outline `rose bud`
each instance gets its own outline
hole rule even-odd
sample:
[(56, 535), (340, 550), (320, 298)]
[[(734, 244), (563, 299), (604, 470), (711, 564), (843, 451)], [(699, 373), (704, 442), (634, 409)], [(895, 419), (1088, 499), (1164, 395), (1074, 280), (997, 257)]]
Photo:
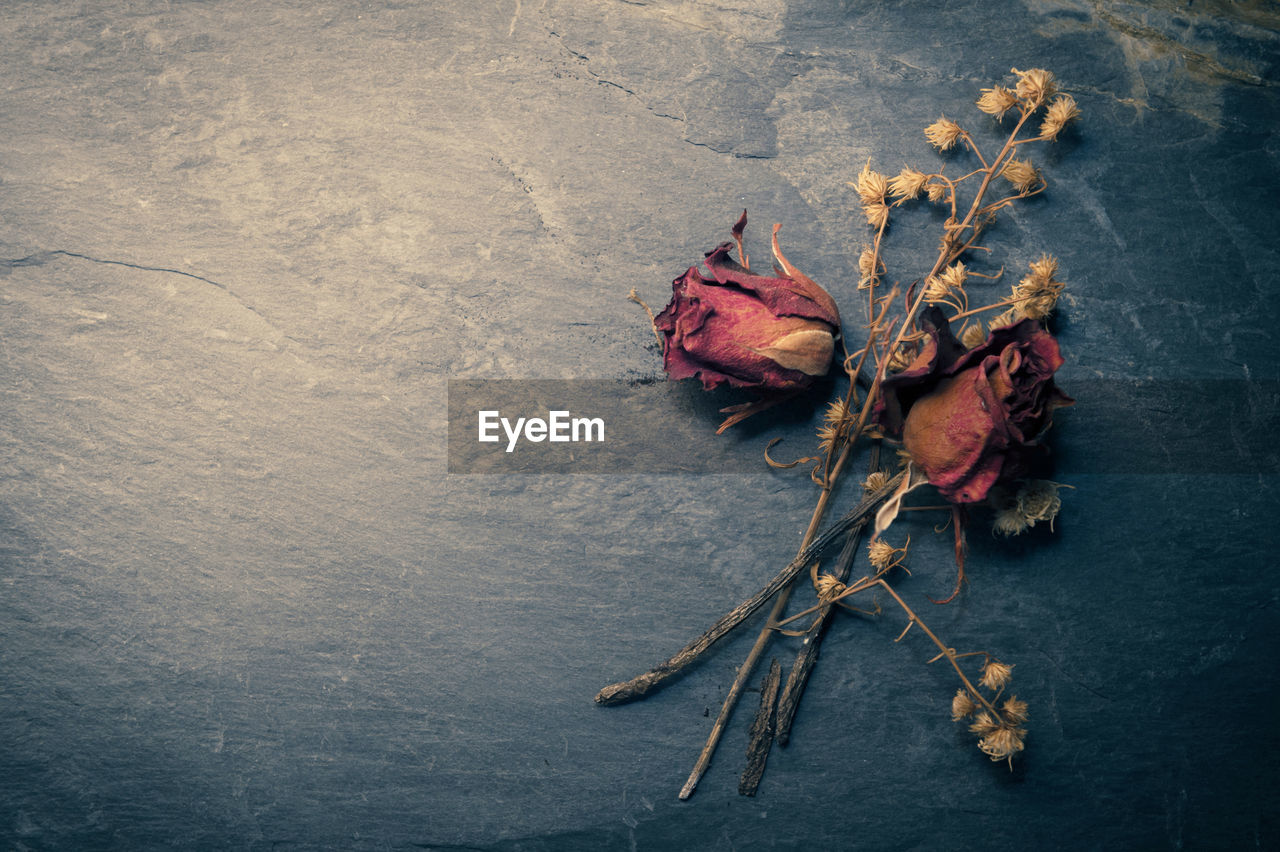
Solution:
[(933, 305), (920, 315), (927, 336), (920, 352), (906, 369), (883, 380), (874, 418), (888, 437), (900, 438), (913, 461), (946, 500), (959, 504), (983, 501), (994, 484), (1024, 476), (1045, 431), (1049, 428), (1053, 409), (1074, 403), (1054, 385), (1053, 375), (1063, 362), (1056, 340), (1035, 321), (1027, 318), (1013, 325), (994, 329), (983, 344), (967, 350), (957, 341), (943, 312)]
[(709, 278), (694, 267), (673, 282), (673, 298), (655, 320), (654, 326), (664, 339), (664, 368), (671, 379), (698, 378), (708, 390), (726, 382), (734, 387), (774, 391), (791, 391), (805, 388), (829, 369), (840, 324), (837, 307), (828, 293), (789, 264), (777, 250), (775, 229), (774, 251), (787, 277), (768, 277), (753, 274), (729, 256), (733, 244), (726, 242), (707, 254), (704, 262)]

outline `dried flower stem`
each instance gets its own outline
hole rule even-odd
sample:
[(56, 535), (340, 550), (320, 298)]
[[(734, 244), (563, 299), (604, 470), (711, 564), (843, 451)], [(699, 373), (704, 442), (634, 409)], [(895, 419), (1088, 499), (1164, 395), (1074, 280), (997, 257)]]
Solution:
[[(690, 775), (679, 794), (681, 800), (689, 799), (710, 763), (728, 720), (750, 675), (772, 636), (777, 621), (782, 615), (790, 598), (792, 586), (789, 580), (778, 593), (765, 625), (758, 634), (756, 640), (736, 675), (710, 733)], [(839, 457), (824, 485), (800, 548), (800, 554), (805, 553), (814, 541), (833, 492), (833, 486), (850, 454), (854, 441), (850, 440), (844, 444)], [(887, 497), (892, 491), (881, 489)], [(852, 434), (857, 436), (859, 429)]]
[[(775, 729), (775, 737), (782, 746), (787, 745), (794, 716), (811, 671), (816, 662), (819, 648), (835, 604), (831, 604), (821, 608), (819, 616), (806, 632), (779, 699)], [(862, 532), (869, 519), (864, 519), (850, 529), (844, 546), (831, 573), (838, 580), (842, 582), (848, 577), (853, 562), (858, 552)], [(869, 470), (873, 472), (879, 468), (879, 444), (872, 446)]]
[(945, 657), (951, 664), (967, 690), (971, 694), (994, 715), (999, 718), (1000, 714), (987, 698), (976, 688), (965, 674), (958, 662), (958, 657), (970, 655), (958, 655), (954, 649), (946, 645), (941, 641), (883, 578), (878, 578), (874, 582), (888, 592), (909, 617), (909, 627), (913, 624), (918, 625), (941, 652), (941, 656)]
[(871, 516), (897, 487), (901, 479), (901, 473), (876, 491), (869, 494), (854, 508), (821, 534), (817, 536), (784, 568), (757, 593), (716, 622), (713, 626), (670, 658), (647, 672), (632, 679), (607, 686), (596, 695), (595, 702), (604, 705), (614, 705), (628, 702), (642, 697), (673, 676), (681, 672), (708, 650), (714, 643), (728, 634), (801, 573), (813, 559), (860, 521)]

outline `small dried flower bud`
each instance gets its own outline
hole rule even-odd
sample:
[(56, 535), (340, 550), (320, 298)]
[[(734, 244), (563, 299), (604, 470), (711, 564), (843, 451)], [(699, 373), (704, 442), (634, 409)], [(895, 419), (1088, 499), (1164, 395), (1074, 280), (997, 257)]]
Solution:
[(1001, 171), (1001, 176), (1008, 180), (1019, 193), (1025, 194), (1032, 190), (1041, 180), (1040, 172), (1033, 165), (1030, 160), (1010, 159)]
[(824, 573), (818, 577), (815, 583), (815, 591), (820, 601), (824, 603), (831, 603), (848, 587), (831, 573)]
[(957, 290), (963, 289), (968, 276), (968, 270), (962, 262), (956, 262), (944, 270), (940, 277), (950, 288)]
[(1018, 491), (1017, 498), (1018, 510), (1030, 525), (1040, 521), (1048, 521), (1052, 524), (1061, 507), (1061, 500), (1057, 495), (1060, 484), (1045, 480), (1033, 480)]
[(1014, 91), (1002, 86), (982, 90), (982, 94), (976, 103), (980, 110), (993, 116), (1001, 120), (1005, 112), (1017, 103), (1017, 96)]
[(941, 182), (930, 182), (925, 188), (929, 202), (940, 202), (945, 200), (947, 195), (947, 186)]
[(1043, 69), (1032, 69), (1024, 72), (1014, 68), (1011, 72), (1019, 77), (1015, 88), (1017, 96), (1030, 108), (1037, 108), (1056, 92), (1056, 86), (1053, 73)]
[(1052, 280), (1058, 269), (1058, 262), (1056, 258), (1045, 253), (1036, 261), (1029, 263), (1029, 267), (1031, 271), (1029, 278), (1040, 284), (1046, 284)]
[(980, 322), (976, 322), (966, 327), (960, 336), (960, 340), (963, 346), (967, 349), (972, 349), (982, 344), (986, 340), (986, 335)]
[(993, 531), (1007, 537), (1023, 533), (1031, 526), (1014, 504), (1013, 506), (1004, 506), (996, 512), (993, 521)]
[(978, 747), (995, 762), (1007, 759), (1011, 761), (1013, 756), (1024, 749), (1023, 739), (1026, 733), (1022, 728), (1003, 726), (979, 740)]
[(995, 660), (989, 660), (984, 664), (980, 685), (987, 689), (996, 690), (1003, 688), (1011, 680), (1012, 666)]
[(1001, 705), (1002, 714), (1007, 720), (1015, 725), (1025, 723), (1028, 719), (1028, 707), (1027, 703), (1016, 698), (1016, 696), (1012, 696)]
[(989, 322), (989, 328), (992, 330), (1013, 325), (1025, 317), (1016, 305), (993, 318)]
[(862, 209), (869, 225), (874, 228), (879, 229), (883, 227), (887, 221), (889, 214), (889, 209), (887, 205), (882, 202), (875, 202), (862, 205)]
[(1066, 125), (1080, 116), (1080, 112), (1073, 98), (1068, 95), (1061, 95), (1052, 102), (1048, 108), (1041, 126), (1040, 137), (1047, 140), (1055, 140), (1059, 134)]
[(889, 370), (895, 372), (901, 371), (910, 365), (914, 361), (916, 353), (912, 346), (904, 344), (893, 351), (889, 360)]
[(858, 177), (855, 187), (864, 205), (879, 204), (884, 202), (885, 196), (888, 191), (888, 183), (884, 175), (870, 169), (870, 160), (868, 160)]
[(882, 539), (876, 539), (869, 544), (868, 551), (868, 556), (871, 566), (880, 571), (885, 570), (891, 566), (898, 551)]
[(970, 725), (969, 729), (972, 733), (985, 736), (990, 734), (999, 729), (999, 723), (992, 717), (988, 711), (982, 710), (975, 718), (974, 722)]
[(860, 254), (858, 263), (859, 267), (859, 289), (864, 289), (877, 280), (880, 272), (878, 259), (874, 250), (869, 246), (863, 248)]
[(905, 199), (913, 199), (918, 197), (928, 181), (928, 175), (905, 165), (897, 176), (889, 180), (888, 186), (891, 194), (895, 197)]
[(924, 130), (928, 142), (941, 151), (947, 150), (954, 146), (960, 138), (963, 132), (961, 126), (943, 116)]
[(949, 283), (939, 276), (934, 276), (927, 279), (924, 290), (924, 298), (927, 303), (936, 303), (945, 301), (952, 291), (952, 288)]
[(862, 482), (862, 487), (865, 492), (870, 493), (877, 491), (884, 487), (888, 482), (890, 478), (890, 473), (883, 471), (874, 471)]
[(969, 716), (977, 709), (977, 705), (969, 692), (965, 688), (960, 688), (952, 700), (952, 721), (959, 721)]

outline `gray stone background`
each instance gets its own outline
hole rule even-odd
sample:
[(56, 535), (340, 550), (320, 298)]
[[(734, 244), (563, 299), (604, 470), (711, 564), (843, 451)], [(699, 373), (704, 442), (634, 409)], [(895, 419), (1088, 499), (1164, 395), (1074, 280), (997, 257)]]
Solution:
[[(1277, 751), (1276, 402), (1277, 10), (1270, 2), (821, 2), (817, 0), (501, 0), (497, 2), (14, 2), (0, 9), (0, 835), (10, 849), (636, 849), (1277, 848)], [(775, 750), (757, 798), (735, 794), (753, 696), (748, 695), (696, 797), (675, 800), (751, 636), (737, 636), (677, 683), (636, 705), (596, 708), (595, 690), (658, 662), (755, 589), (793, 554), (816, 494), (801, 471), (679, 475), (464, 476), (446, 474), (446, 379), (658, 377), (659, 354), (628, 289), (661, 306), (671, 282), (750, 208), (749, 246), (762, 261), (776, 221), (791, 260), (849, 304), (865, 232), (849, 181), (869, 156), (881, 170), (939, 162), (920, 132), (942, 112), (995, 139), (972, 99), (1015, 66), (1051, 68), (1085, 113), (1079, 128), (1036, 156), (1051, 189), (1001, 220), (985, 268), (1019, 270), (1046, 249), (1057, 255), (1071, 296), (1055, 326), (1067, 357), (1063, 387), (1124, 388), (1136, 381), (1181, 382), (1166, 401), (1088, 392), (1055, 426), (1072, 484), (1056, 526), (1006, 543), (974, 530), (968, 588), (947, 608), (926, 603), (952, 585), (946, 542), (913, 519), (913, 573), (900, 588), (947, 641), (1016, 663), (1014, 690), (1032, 706), (1028, 750), (1013, 772), (986, 760), (947, 712), (955, 682), (916, 631), (896, 645), (902, 615), (840, 619), (830, 632), (788, 748)], [(932, 258), (938, 217), (914, 207), (897, 219), (886, 250), (893, 276), (910, 282)], [(776, 434), (804, 453), (808, 415), (770, 420), (725, 439), (760, 446)], [(1162, 462), (1126, 468), (1126, 444)]]

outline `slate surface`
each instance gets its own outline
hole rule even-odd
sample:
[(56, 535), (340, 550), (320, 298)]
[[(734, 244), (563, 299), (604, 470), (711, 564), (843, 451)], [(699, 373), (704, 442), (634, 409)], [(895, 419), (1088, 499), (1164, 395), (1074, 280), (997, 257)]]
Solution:
[[(1276, 406), (1275, 306), (1279, 16), (1268, 2), (1027, 3), (681, 2), (310, 2), (6, 4), (0, 15), (0, 580), (0, 838), (11, 849), (632, 849), (1275, 848), (1280, 842), (1277, 751)], [(802, 474), (467, 476), (446, 473), (447, 379), (644, 379), (658, 375), (658, 353), (628, 290), (661, 305), (670, 280), (720, 240), (745, 206), (756, 256), (764, 258), (768, 223), (783, 222), (788, 256), (843, 301), (855, 298), (855, 256), (865, 236), (849, 181), (863, 164), (936, 163), (919, 131), (942, 112), (985, 129), (970, 101), (1014, 66), (1052, 68), (1084, 110), (1082, 127), (1041, 158), (1052, 189), (1003, 220), (990, 241), (1012, 271), (1047, 249), (1059, 256), (1072, 298), (1056, 325), (1069, 360), (1060, 382), (1094, 389), (1056, 427), (1072, 490), (1055, 527), (1007, 543), (974, 534), (970, 585), (955, 605), (927, 610), (931, 626), (959, 647), (987, 649), (1014, 663), (1016, 691), (1032, 705), (1028, 751), (1013, 773), (986, 760), (946, 712), (954, 684), (917, 635), (894, 644), (902, 619), (842, 620), (831, 631), (787, 749), (775, 749), (756, 799), (736, 795), (752, 701), (749, 695), (695, 798), (674, 800), (751, 636), (737, 636), (679, 682), (641, 703), (603, 710), (590, 701), (598, 687), (656, 663), (753, 590), (794, 552), (815, 494)], [(951, 587), (944, 547), (920, 520), (906, 596), (920, 605)], [(936, 220), (918, 210), (893, 231), (887, 258), (907, 278), (935, 241)], [(803, 448), (808, 424), (782, 418), (725, 440)], [(1124, 389), (1159, 386), (1169, 404)]]

